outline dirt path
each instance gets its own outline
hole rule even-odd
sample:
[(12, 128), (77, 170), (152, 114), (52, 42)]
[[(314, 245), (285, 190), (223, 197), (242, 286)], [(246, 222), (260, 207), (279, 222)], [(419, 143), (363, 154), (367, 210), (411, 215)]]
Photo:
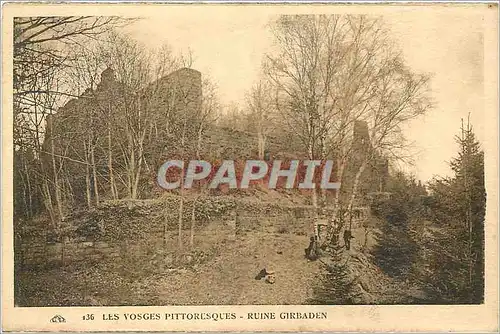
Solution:
[[(320, 261), (311, 262), (304, 259), (304, 249), (308, 243), (308, 237), (291, 234), (275, 234), (259, 232), (253, 232), (240, 237), (236, 240), (218, 244), (217, 256), (193, 269), (177, 269), (173, 271), (150, 272), (142, 270), (141, 263), (135, 263), (130, 267), (123, 267), (119, 264), (81, 265), (19, 272), (16, 288), (17, 299), (20, 306), (79, 306), (152, 305), (240, 305), (261, 304), (265, 305), (308, 304), (313, 296), (313, 287), (319, 282), (318, 278), (324, 268)], [(348, 256), (349, 274), (358, 277), (358, 284), (364, 291), (358, 303), (380, 303), (384, 304), (421, 303), (427, 299), (424, 293), (416, 286), (390, 278), (360, 253), (361, 244), (365, 244), (361, 231), (354, 231), (353, 248), (343, 255)], [(262, 268), (272, 268), (276, 273), (276, 284), (270, 284), (253, 279)], [(368, 248), (374, 242), (367, 242)], [(329, 261), (324, 257), (322, 261)]]
[[(248, 304), (304, 304), (312, 295), (312, 285), (320, 271), (320, 262), (309, 262), (304, 257), (304, 250), (308, 243), (308, 237), (289, 234), (279, 234), (251, 233), (228, 244), (219, 256), (195, 270), (165, 278), (158, 282), (159, 302), (164, 305), (171, 305)], [(270, 284), (254, 279), (255, 275), (263, 268), (273, 268), (276, 273), (276, 284)]]

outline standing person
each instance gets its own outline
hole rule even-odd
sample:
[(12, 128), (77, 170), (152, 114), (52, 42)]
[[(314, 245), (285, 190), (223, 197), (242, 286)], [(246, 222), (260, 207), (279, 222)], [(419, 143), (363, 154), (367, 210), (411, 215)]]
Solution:
[(355, 238), (352, 235), (351, 230), (345, 230), (343, 236), (345, 246), (347, 250), (350, 250), (350, 242), (351, 238)]
[(315, 237), (311, 235), (310, 239), (310, 243), (308, 247), (308, 248), (305, 249), (305, 254), (306, 258), (312, 261), (313, 261), (317, 260), (318, 256), (317, 249), (317, 242)]

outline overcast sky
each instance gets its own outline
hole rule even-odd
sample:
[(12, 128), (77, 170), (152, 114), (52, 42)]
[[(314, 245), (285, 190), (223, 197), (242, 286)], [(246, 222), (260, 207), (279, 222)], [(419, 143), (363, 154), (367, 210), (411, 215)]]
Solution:
[[(450, 175), (447, 161), (458, 152), (453, 136), (459, 133), (461, 119), (471, 112), (471, 121), (481, 142), (483, 141), (483, 48), (482, 17), (477, 15), (459, 15), (455, 12), (448, 15), (431, 11), (425, 12), (420, 9), (405, 12), (383, 15), (393, 36), (403, 51), (407, 64), (416, 71), (433, 73), (432, 86), (432, 97), (436, 106), (425, 116), (408, 125), (407, 137), (414, 142), (415, 166), (409, 169), (422, 180), (427, 181), (434, 175)], [(194, 11), (192, 16), (163, 12), (161, 16), (147, 17), (125, 28), (136, 39), (151, 47), (157, 47), (167, 42), (177, 53), (191, 49), (194, 55), (194, 68), (211, 77), (219, 88), (219, 95), (223, 103), (243, 103), (245, 93), (258, 78), (263, 54), (270, 49), (271, 36), (266, 26), (271, 16), (249, 10), (240, 11), (238, 15), (208, 15), (202, 11)]]

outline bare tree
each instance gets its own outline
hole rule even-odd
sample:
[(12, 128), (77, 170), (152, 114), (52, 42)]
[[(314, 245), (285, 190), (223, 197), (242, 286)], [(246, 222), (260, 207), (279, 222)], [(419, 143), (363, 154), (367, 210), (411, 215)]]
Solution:
[(429, 76), (424, 74), (415, 74), (408, 67), (404, 65), (400, 57), (389, 55), (382, 64), (377, 81), (377, 85), (373, 88), (374, 94), (367, 105), (363, 117), (368, 125), (370, 142), (363, 160), (359, 166), (354, 181), (348, 205), (348, 212), (351, 212), (357, 195), (361, 176), (368, 165), (378, 156), (387, 156), (393, 159), (406, 159), (405, 152), (407, 148), (402, 126), (416, 117), (425, 113), (431, 106), (428, 94), (428, 86)]
[[(280, 16), (273, 26), (273, 31), (279, 50), (276, 55), (267, 55), (265, 69), (270, 81), (274, 84), (276, 105), (286, 125), (298, 136), (304, 147), (310, 160), (322, 160), (333, 153), (338, 157), (341, 172), (347, 160), (346, 143), (348, 129), (358, 113), (359, 100), (364, 99), (368, 89), (362, 86), (361, 82), (365, 83), (372, 67), (372, 58), (357, 51), (356, 47), (359, 42), (351, 17), (345, 17), (337, 15), (327, 16), (297, 16)], [(312, 189), (312, 205), (317, 206), (317, 191)], [(314, 229), (317, 234), (316, 225)]]
[[(158, 139), (158, 122), (163, 116), (159, 109), (159, 101), (166, 92), (163, 83), (160, 79), (180, 67), (180, 59), (175, 59), (165, 45), (157, 52), (151, 52), (142, 45), (128, 37), (112, 32), (98, 47), (97, 51), (89, 56), (98, 56), (100, 65), (95, 68), (108, 68), (106, 74), (109, 78), (102, 78), (97, 96), (100, 117), (107, 121), (107, 156), (110, 188), (114, 199), (119, 197), (115, 178), (123, 179), (116, 174), (113, 156), (115, 149), (110, 141), (112, 136), (119, 139), (118, 144), (119, 158), (117, 163), (123, 162), (125, 169), (125, 184), (128, 198), (135, 199), (139, 196), (138, 190), (140, 181), (144, 168), (149, 168), (145, 160), (145, 150), (149, 142)], [(87, 75), (91, 83), (93, 75)]]
[[(199, 121), (195, 153), (195, 157), (198, 161), (201, 157), (201, 154), (203, 138), (204, 133), (208, 125), (214, 123), (216, 119), (216, 113), (219, 107), (219, 101), (217, 97), (217, 90), (215, 84), (209, 79), (205, 79), (202, 84), (203, 86), (203, 93), (202, 102), (198, 117)], [(193, 202), (191, 215), (190, 238), (190, 247), (194, 248), (194, 241), (196, 221), (196, 207), (200, 198), (202, 198), (206, 189), (201, 185), (198, 194)]]
[[(33, 96), (43, 94), (55, 94), (65, 96), (73, 96), (68, 90), (68, 86), (62, 84), (64, 74), (61, 70), (68, 66), (72, 53), (72, 48), (76, 45), (80, 45), (86, 41), (95, 39), (124, 20), (112, 17), (15, 17), (14, 22), (14, 54), (13, 58), (14, 76), (14, 104), (20, 106), (14, 110), (22, 113), (27, 112), (33, 103)], [(54, 75), (54, 69), (58, 69), (57, 73), (59, 86), (57, 88), (38, 85), (40, 79), (47, 75)]]
[[(370, 128), (370, 147), (357, 172), (352, 189), (342, 188), (334, 194), (334, 212), (331, 222), (339, 234), (342, 223), (338, 224), (342, 193), (350, 192), (346, 213), (350, 212), (357, 194), (361, 175), (377, 153), (395, 152), (396, 144), (401, 142), (401, 125), (427, 110), (425, 91), (427, 77), (413, 74), (403, 64), (380, 19), (363, 16), (341, 15), (320, 16), (297, 15), (293, 16), (281, 16), (273, 23), (273, 31), (278, 49), (277, 54), (267, 55), (265, 66), (266, 73), (274, 89), (276, 106), (285, 124), (298, 136), (310, 160), (322, 160), (333, 156), (337, 161), (337, 181), (342, 183), (345, 171), (353, 152), (353, 128), (357, 121), (368, 121)], [(315, 188), (312, 193), (313, 206), (318, 206)]]
[[(40, 166), (30, 173), (26, 173), (26, 182), (29, 186), (29, 198), (34, 201), (33, 197), (35, 186), (42, 179), (41, 193), (44, 198), (44, 203), (54, 224), (56, 218), (51, 208), (53, 202), (51, 192), (55, 195), (58, 218), (63, 218), (63, 199), (66, 195), (64, 190), (67, 183), (64, 177), (63, 161), (57, 157), (54, 148), (54, 142), (58, 138), (52, 137), (48, 146), (43, 145), (46, 134), (46, 118), (53, 114), (68, 98), (75, 96), (70, 92), (65, 70), (71, 61), (72, 47), (96, 39), (108, 30), (125, 20), (111, 17), (15, 17), (14, 22), (13, 88), (14, 92), (14, 130), (16, 137), (14, 148), (17, 154), (26, 155), (22, 160), (26, 163), (28, 158)], [(51, 156), (51, 174), (42, 160), (42, 156)]]
[(250, 118), (250, 122), (257, 134), (258, 159), (264, 159), (264, 153), (267, 142), (268, 135), (272, 129), (274, 112), (274, 106), (271, 88), (269, 83), (262, 80), (255, 84), (247, 95), (247, 104), (249, 111), (248, 117)]

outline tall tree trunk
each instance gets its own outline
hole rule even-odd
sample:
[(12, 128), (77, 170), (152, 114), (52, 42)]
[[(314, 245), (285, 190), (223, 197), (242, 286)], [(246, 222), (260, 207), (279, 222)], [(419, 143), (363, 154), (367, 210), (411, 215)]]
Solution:
[(91, 157), (92, 171), (94, 186), (94, 190), (96, 205), (98, 205), (100, 201), (99, 198), (98, 181), (96, 168), (95, 159), (95, 153), (94, 155), (95, 148), (93, 144), (91, 144)]
[[(196, 223), (196, 213), (195, 215), (196, 208), (196, 204), (198, 199), (202, 194), (204, 190), (200, 187), (200, 195), (193, 201), (192, 208), (191, 216), (190, 237), (190, 247), (193, 248), (194, 246), (195, 227)], [(195, 154), (197, 159), (200, 160), (201, 143), (203, 131), (203, 120), (202, 120), (198, 129), (196, 150)]]
[(135, 171), (135, 153), (134, 149), (133, 140), (130, 129), (127, 129), (128, 133), (127, 132), (128, 142), (128, 150), (129, 160), (127, 166), (127, 183), (128, 197), (129, 199), (133, 199), (132, 188), (133, 190), (133, 185), (135, 182), (134, 178), (135, 174), (134, 169)]
[(359, 188), (359, 186), (362, 175), (366, 168), (368, 164), (368, 160), (366, 159), (365, 159), (360, 166), (357, 172), (355, 177), (351, 194), (349, 202), (347, 209), (348, 215), (349, 213), (349, 220), (350, 224), (349, 229), (351, 229), (351, 224), (352, 220), (350, 219), (352, 215), (352, 211), (354, 204), (354, 202), (357, 196)]
[(112, 148), (111, 131), (111, 127), (108, 125), (108, 155), (108, 167), (110, 183), (110, 188), (113, 200), (117, 200), (118, 198), (117, 190), (114, 177), (113, 164)]
[(88, 165), (86, 167), (86, 189), (86, 193), (87, 205), (89, 209), (92, 207), (92, 201), (91, 186), (90, 169)]
[(24, 208), (27, 208), (28, 206), (27, 194), (27, 190), (26, 181), (25, 182), (24, 177), (21, 172), (21, 174), (20, 175), (22, 187), (22, 195), (23, 204)]
[[(325, 139), (323, 134), (320, 138), (321, 148), (321, 159), (323, 162), (326, 158), (326, 154)], [(321, 199), (321, 207), (325, 207), (327, 203), (327, 190), (322, 188), (320, 189)]]
[[(311, 191), (311, 200), (314, 210), (314, 214), (312, 227), (314, 232), (314, 235), (318, 240), (319, 238), (318, 218), (317, 215), (318, 207), (317, 192), (317, 188), (316, 190), (317, 185), (315, 181), (313, 181), (314, 187)], [(314, 160), (314, 155), (312, 142), (310, 142), (308, 146), (308, 152), (309, 158), (310, 160)]]
[(182, 194), (181, 193), (180, 200), (180, 201), (178, 209), (178, 246), (179, 250), (182, 250), (183, 246), (182, 229), (183, 231), (183, 213), (184, 199)]
[[(178, 210), (178, 242), (179, 250), (182, 250), (183, 246), (182, 234), (183, 224), (183, 220), (184, 190), (183, 191), (184, 183), (184, 168), (182, 168), (180, 175), (180, 202)], [(184, 160), (185, 146), (185, 140), (187, 121), (187, 117), (188, 116), (184, 115), (184, 121), (182, 134), (181, 141), (181, 156)]]
[(53, 227), (57, 229), (58, 227), (54, 214), (52, 198), (49, 185), (47, 181), (47, 178), (49, 174), (45, 169), (44, 162), (42, 158), (43, 153), (42, 152), (42, 148), (40, 143), (39, 132), (37, 128), (36, 134), (37, 140), (36, 139), (37, 147), (37, 151), (39, 154), (40, 166), (40, 170), (43, 178), (42, 191), (42, 195), (44, 199), (44, 204), (49, 214), (50, 220)]
[[(336, 189), (335, 192), (334, 198), (333, 211), (329, 221), (328, 231), (327, 238), (324, 242), (328, 242), (335, 241), (339, 240), (340, 226), (340, 219), (339, 215), (340, 209), (341, 189)], [(347, 162), (347, 158), (343, 158), (338, 164), (338, 170), (337, 181), (341, 183), (344, 175), (345, 169)], [(335, 243), (332, 247), (336, 247)]]
[(196, 204), (197, 200), (194, 200), (192, 206), (191, 217), (190, 236), (190, 247), (193, 248), (194, 246), (194, 239), (195, 231), (196, 217), (195, 213), (196, 209)]
[(180, 179), (180, 201), (178, 209), (178, 244), (179, 250), (183, 250), (183, 232), (182, 234), (183, 226), (183, 216), (184, 196), (184, 192), (183, 188), (184, 184), (184, 169), (181, 170)]
[(66, 181), (64, 183), (66, 184), (65, 189), (67, 189), (68, 190), (64, 192), (66, 195), (66, 201), (71, 205), (75, 204), (74, 203), (74, 192), (73, 188), (69, 179), (70, 178), (66, 176), (64, 180)]
[(24, 172), (26, 176), (27, 191), (28, 199), (28, 205), (27, 210), (28, 216), (29, 218), (33, 217), (33, 197), (31, 184), (29, 171), (27, 165), (26, 161), (24, 158), (23, 161)]
[(143, 143), (145, 136), (145, 132), (144, 132), (141, 139), (139, 148), (137, 166), (136, 171), (135, 178), (132, 190), (132, 198), (137, 200), (138, 196), (138, 186), (139, 184), (143, 161)]
[[(333, 206), (334, 210), (332, 216), (330, 220), (330, 225), (332, 225), (337, 217), (339, 210), (341, 194), (341, 189), (336, 189), (334, 197), (334, 204)], [(342, 183), (344, 173), (347, 162), (347, 159), (342, 159), (338, 164), (338, 170), (337, 181), (341, 183)]]
[(265, 137), (261, 130), (259, 129), (257, 134), (258, 144), (258, 159), (262, 160), (264, 159), (265, 145)]
[(50, 193), (50, 189), (46, 179), (44, 179), (43, 186), (43, 191), (42, 191), (44, 198), (44, 203), (47, 210), (48, 211), (52, 226), (55, 228), (59, 227), (58, 226), (55, 219), (52, 204), (52, 197)]
[(169, 220), (168, 211), (168, 197), (165, 197), (164, 210), (164, 224), (163, 243), (164, 249), (166, 252), (168, 241), (167, 243), (168, 237), (168, 218)]
[[(60, 193), (61, 189), (59, 181), (58, 173), (55, 158), (55, 150), (53, 137), (51, 134), (50, 144), (51, 142), (51, 158), (53, 171), (54, 181), (54, 188), (56, 200), (56, 207), (57, 205), (59, 219), (62, 220), (64, 216), (63, 214), (63, 210), (61, 200), (61, 195)], [(51, 124), (51, 128), (53, 132), (53, 127)]]
[(132, 189), (132, 199), (137, 199), (138, 197), (138, 187), (140, 178), (140, 174), (142, 169), (142, 164), (141, 162), (142, 158), (141, 158), (138, 164), (139, 165), (137, 168), (137, 172), (134, 177), (134, 183)]
[(92, 207), (92, 201), (91, 184), (90, 171), (90, 167), (88, 155), (89, 155), (88, 148), (85, 142), (84, 143), (86, 161), (85, 168), (86, 175), (85, 173), (86, 189), (86, 193), (87, 205), (89, 209)]

